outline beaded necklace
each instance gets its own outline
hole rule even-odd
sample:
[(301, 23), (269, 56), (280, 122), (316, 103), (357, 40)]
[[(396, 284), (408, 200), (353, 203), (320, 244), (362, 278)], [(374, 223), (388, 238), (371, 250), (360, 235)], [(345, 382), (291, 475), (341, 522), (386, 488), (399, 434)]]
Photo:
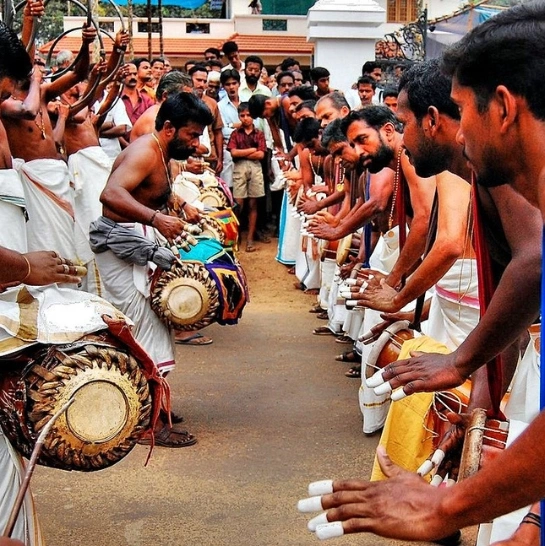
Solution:
[(152, 133), (152, 137), (156, 142), (158, 146), (161, 153), (161, 157), (163, 165), (167, 178), (168, 183), (170, 188), (172, 187), (172, 180), (171, 176), (170, 171), (165, 160), (165, 153), (161, 144), (155, 133)]
[(400, 146), (397, 156), (395, 173), (394, 176), (394, 186), (392, 196), (392, 200), (390, 212), (388, 222), (388, 229), (391, 230), (393, 226), (393, 221), (400, 181), (401, 173), (401, 157), (404, 147)]

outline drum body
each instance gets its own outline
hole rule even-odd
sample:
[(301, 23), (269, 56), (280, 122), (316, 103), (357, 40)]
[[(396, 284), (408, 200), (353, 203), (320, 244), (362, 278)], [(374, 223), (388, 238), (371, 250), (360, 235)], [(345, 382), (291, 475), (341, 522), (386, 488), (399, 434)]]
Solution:
[(222, 324), (233, 324), (237, 322), (248, 299), (247, 290), (247, 283), (240, 265), (222, 246), (218, 240), (205, 237), (197, 237), (197, 244), (188, 250), (178, 249), (180, 259), (175, 262), (169, 271), (157, 270), (152, 283), (151, 292), (151, 307), (166, 325), (177, 330), (190, 331), (201, 329), (216, 321)]
[(205, 205), (215, 208), (225, 208), (229, 206), (229, 201), (227, 197), (222, 190), (218, 187), (208, 187), (200, 189), (200, 196), (199, 200)]
[(378, 369), (382, 369), (389, 364), (397, 360), (398, 358), (404, 341), (414, 338), (414, 332), (410, 330), (408, 321), (399, 321), (388, 326), (374, 343), (373, 348), (369, 354), (366, 364), (365, 374), (367, 378), (371, 377)]
[(202, 226), (203, 228), (202, 236), (211, 237), (216, 239), (225, 247), (236, 248), (238, 244), (239, 222), (231, 208), (209, 212), (204, 215)]
[(86, 336), (71, 345), (35, 346), (28, 350), (16, 361), (0, 362), (1, 389), (0, 404), (0, 421), (4, 432), (16, 449), (25, 457), (30, 456), (38, 435), (50, 418), (71, 398), (75, 400), (56, 421), (44, 444), (39, 463), (48, 466), (69, 470), (94, 471), (111, 466), (128, 454), (149, 426), (152, 400), (148, 383), (141, 367), (124, 346), (109, 334), (105, 333)]

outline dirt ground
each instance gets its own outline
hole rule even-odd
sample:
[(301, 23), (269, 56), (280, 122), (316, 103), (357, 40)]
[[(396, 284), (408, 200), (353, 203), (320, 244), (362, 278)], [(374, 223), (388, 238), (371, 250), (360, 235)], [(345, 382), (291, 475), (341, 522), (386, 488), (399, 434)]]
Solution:
[[(334, 356), (347, 348), (330, 337), (311, 336), (312, 327), (323, 324), (307, 311), (316, 299), (293, 288), (294, 276), (274, 260), (275, 239), (271, 245), (260, 244), (257, 253), (239, 253), (250, 283), (251, 300), (239, 325), (232, 327), (211, 326), (204, 331), (215, 340), (207, 347), (177, 347), (177, 370), (170, 376), (174, 409), (185, 416), (187, 428), (200, 439), (195, 446), (181, 449), (155, 448), (148, 466), (143, 466), (149, 449), (138, 445), (124, 460), (108, 470), (86, 474), (38, 468), (32, 484), (47, 543), (53, 546), (150, 546), (154, 545), (221, 546), (308, 546), (319, 542), (306, 528), (308, 517), (296, 511), (297, 500), (307, 496), (307, 483), (318, 479), (368, 477), (378, 438), (363, 436), (357, 398), (359, 382), (343, 375), (349, 365), (334, 361)], [(333, 543), (345, 546), (387, 546), (401, 543), (362, 534), (342, 537)], [(474, 530), (465, 530), (463, 546), (473, 544)]]

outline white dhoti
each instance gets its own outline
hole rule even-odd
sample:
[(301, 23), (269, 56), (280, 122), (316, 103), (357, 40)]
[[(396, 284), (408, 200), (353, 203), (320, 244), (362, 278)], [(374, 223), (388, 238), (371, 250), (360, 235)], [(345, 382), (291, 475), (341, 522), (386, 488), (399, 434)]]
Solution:
[(278, 250), (276, 260), (285, 265), (295, 265), (301, 228), (301, 221), (299, 217), (295, 217), (296, 210), (289, 202), (287, 190), (284, 190), (279, 226)]
[[(0, 429), (0, 531), (4, 530), (19, 491), (24, 475), (24, 469), (22, 457), (18, 455)], [(12, 534), (11, 538), (20, 540), (27, 546), (40, 546), (45, 544), (37, 518), (33, 499), (29, 488), (26, 494)]]
[(220, 175), (223, 180), (227, 183), (228, 187), (233, 188), (233, 172), (234, 164), (232, 158), (232, 156), (225, 146), (224, 148), (223, 155), (223, 167)]
[(26, 207), (25, 198), (23, 187), (20, 177), (17, 171), (13, 169), (4, 169), (0, 171), (0, 216), (2, 229), (0, 229), (0, 246), (8, 248), (25, 254), (28, 250), (26, 230), (25, 207)]
[[(110, 250), (96, 254), (96, 260), (100, 273), (102, 281), (109, 296), (110, 302), (134, 322), (133, 334), (136, 339), (144, 348), (163, 375), (174, 369), (175, 365), (173, 338), (167, 326), (162, 323), (151, 307), (149, 300), (150, 276), (152, 263), (147, 266), (139, 266), (128, 263), (116, 257)], [(142, 227), (137, 224), (132, 226), (138, 231)], [(123, 224), (127, 227), (131, 224)]]
[(477, 273), (476, 259), (458, 259), (444, 276), (435, 286), (435, 292), (432, 297), (428, 321), (423, 326), (423, 332), (435, 340), (444, 344), (452, 351), (456, 349), (476, 326), (479, 320), (479, 307)]
[(320, 261), (318, 245), (316, 239), (300, 234), (300, 238), (296, 257), (295, 270), (295, 274), (298, 280), (303, 283), (306, 289), (316, 289), (320, 288)]
[[(356, 338), (355, 350), (362, 355), (362, 382), (358, 393), (360, 409), (363, 417), (363, 433), (372, 434), (384, 426), (390, 404), (390, 395), (376, 395), (373, 390), (366, 387), (365, 382), (365, 370), (368, 357), (373, 348), (373, 343), (364, 345), (358, 338), (382, 321), (379, 312), (369, 309), (365, 309), (362, 324)], [(371, 268), (386, 274), (391, 271), (399, 255), (399, 232), (398, 227), (394, 227), (383, 235), (379, 240), (369, 260)]]
[[(339, 292), (340, 284), (333, 282), (329, 291), (328, 306), (327, 310), (328, 312), (328, 328), (335, 334), (341, 334), (343, 325), (348, 311), (345, 305), (345, 299), (339, 296)], [(340, 269), (336, 264), (335, 269), (334, 276), (338, 276)]]
[(318, 303), (322, 309), (326, 310), (328, 306), (329, 293), (335, 277), (336, 261), (330, 258), (325, 258), (320, 263), (320, 291), (318, 297)]
[(23, 185), (29, 219), (27, 225), (28, 251), (47, 250), (54, 250), (64, 257), (76, 263), (86, 263), (86, 258), (91, 258), (89, 254), (80, 256), (78, 251), (83, 235), (75, 223), (74, 198), (74, 192), (70, 185), (69, 175), (67, 166), (62, 160), (46, 159), (40, 159), (27, 162), (14, 159), (14, 166), (19, 171)]
[(88, 271), (82, 283), (84, 290), (101, 296), (107, 297), (101, 282), (99, 273), (95, 261), (95, 257), (90, 248), (88, 242), (89, 225), (102, 214), (102, 205), (100, 201), (100, 197), (111, 171), (113, 161), (99, 145), (85, 148), (70, 156), (68, 160), (69, 174), (75, 190), (75, 219), (80, 231), (85, 235), (87, 239), (80, 241), (85, 250), (80, 252), (86, 260)]

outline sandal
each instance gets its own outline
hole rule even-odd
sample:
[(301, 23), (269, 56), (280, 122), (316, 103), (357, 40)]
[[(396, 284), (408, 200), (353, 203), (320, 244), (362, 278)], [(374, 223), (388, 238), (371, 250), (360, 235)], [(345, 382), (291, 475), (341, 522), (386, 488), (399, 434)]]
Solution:
[[(180, 415), (175, 413), (174, 411), (170, 411), (170, 417), (172, 424), (178, 424), (183, 422), (184, 421), (184, 417)], [(161, 410), (161, 421), (166, 423), (168, 420), (167, 413), (163, 410)]]
[(255, 252), (257, 249), (254, 245), (253, 241), (248, 241), (246, 245), (246, 252), (251, 253), (251, 252)]
[(213, 343), (212, 339), (201, 334), (197, 332), (188, 338), (180, 339), (175, 338), (175, 342), (176, 344), (196, 346), (202, 346), (209, 345)]
[(295, 266), (293, 266), (291, 267), (286, 271), (290, 274), (295, 275)]
[(332, 335), (330, 336), (336, 335), (326, 326), (322, 326), (315, 328), (312, 333), (315, 335), (323, 336), (328, 335)]
[(327, 320), (329, 319), (328, 312), (326, 311), (324, 311), (320, 313), (315, 317), (321, 320)]
[(318, 295), (319, 293), (319, 289), (315, 288), (313, 288), (307, 289), (309, 288), (305, 289), (304, 288), (303, 292), (308, 295)]
[(351, 368), (346, 372), (345, 371), (345, 376), (349, 378), (361, 378), (361, 365), (358, 365)]
[(318, 314), (322, 313), (324, 311), (322, 307), (318, 304), (314, 306), (309, 310), (309, 313)]
[(345, 335), (341, 335), (337, 337), (336, 336), (335, 342), (342, 344), (353, 344), (354, 342), (349, 336)]
[(349, 351), (346, 351), (339, 355), (335, 356), (335, 361), (346, 362), (358, 362), (358, 356), (353, 349)]
[[(175, 448), (187, 447), (195, 444), (197, 440), (195, 436), (186, 431), (177, 431), (168, 427), (168, 425), (164, 425), (162, 429), (158, 432), (154, 433), (155, 441), (156, 446)], [(137, 442), (142, 445), (152, 445), (152, 441), (151, 434), (149, 433)]]

